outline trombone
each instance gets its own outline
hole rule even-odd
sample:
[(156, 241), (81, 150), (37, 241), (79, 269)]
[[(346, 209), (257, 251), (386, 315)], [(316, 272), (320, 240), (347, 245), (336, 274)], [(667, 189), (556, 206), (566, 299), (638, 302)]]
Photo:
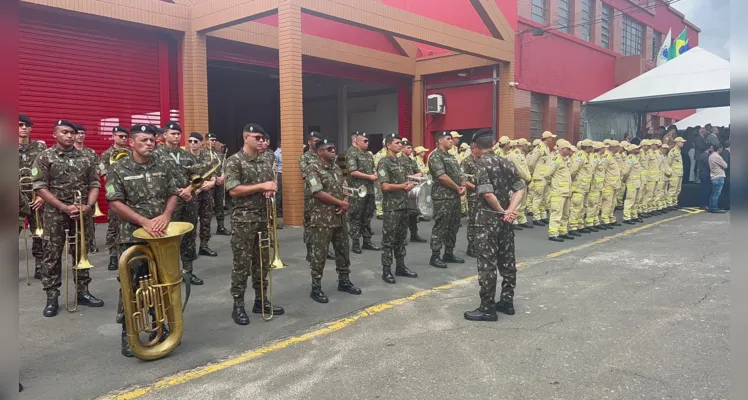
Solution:
[(284, 263), (280, 260), (277, 233), (277, 217), (275, 197), (266, 198), (266, 210), (268, 222), (267, 228), (267, 232), (258, 232), (258, 244), (260, 255), (259, 260), (260, 277), (264, 276), (263, 270), (268, 267), (265, 263), (263, 251), (269, 252), (272, 245), (274, 252), (274, 256), (272, 261), (269, 266), (268, 275), (268, 300), (270, 304), (270, 313), (266, 315), (264, 302), (265, 298), (264, 285), (261, 281), (261, 295), (262, 319), (266, 321), (273, 319), (274, 315), (273, 309), (272, 278), (272, 273), (273, 269), (281, 269), (286, 267)]
[[(87, 270), (95, 267), (88, 259), (87, 247), (85, 233), (85, 227), (83, 207), (83, 196), (81, 191), (74, 191), (74, 197), (73, 204), (79, 208), (79, 219), (75, 224), (75, 228), (72, 233), (70, 228), (66, 234), (65, 265), (65, 283), (66, 310), (71, 313), (78, 309), (78, 298), (77, 294), (78, 286), (78, 270)], [(69, 305), (70, 301), (69, 294), (69, 269), (75, 270), (74, 283), (76, 293), (74, 299), (74, 304), (72, 309)], [(75, 247), (73, 263), (72, 268), (69, 268), (69, 254), (71, 245)]]
[[(30, 193), (31, 197), (28, 206), (30, 211), (31, 204), (36, 200), (36, 194), (33, 188), (33, 184), (34, 178), (31, 176), (21, 176), (19, 179), (19, 191), (22, 193)], [(32, 232), (32, 238), (41, 238), (43, 235), (43, 222), (41, 219), (38, 207), (34, 212), (37, 223), (36, 229)], [(32, 170), (29, 168), (21, 168), (18, 172), (22, 175), (27, 172), (30, 174)]]
[(353, 188), (345, 186), (343, 186), (343, 191), (345, 196), (348, 196), (355, 195), (361, 198), (365, 197), (367, 195), (367, 191), (366, 186), (362, 185), (358, 188)]

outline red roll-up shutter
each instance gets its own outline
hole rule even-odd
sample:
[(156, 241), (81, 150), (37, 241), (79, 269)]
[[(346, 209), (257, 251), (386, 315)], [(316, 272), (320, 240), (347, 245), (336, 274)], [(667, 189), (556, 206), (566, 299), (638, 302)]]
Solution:
[[(66, 119), (85, 126), (87, 130), (85, 145), (95, 150), (99, 155), (112, 145), (111, 128), (117, 125), (128, 126), (149, 121), (154, 124), (160, 124), (159, 35), (151, 31), (87, 19), (82, 19), (50, 13), (25, 11), (21, 16), (19, 42), (19, 110), (34, 120), (32, 139), (45, 141), (49, 147), (55, 142), (51, 135), (55, 120)], [(106, 213), (105, 190), (100, 190), (99, 207)]]

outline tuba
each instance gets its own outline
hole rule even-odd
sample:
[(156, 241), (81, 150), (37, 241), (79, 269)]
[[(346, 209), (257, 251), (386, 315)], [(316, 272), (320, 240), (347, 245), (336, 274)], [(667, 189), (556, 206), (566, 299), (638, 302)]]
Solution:
[[(139, 359), (148, 361), (163, 358), (180, 344), (184, 329), (181, 299), (181, 287), (182, 277), (179, 265), (179, 251), (182, 237), (195, 227), (189, 222), (170, 222), (163, 237), (153, 237), (142, 228), (136, 230), (133, 234), (135, 238), (145, 241), (147, 245), (141, 244), (133, 246), (124, 251), (119, 261), (119, 274), (123, 303), (125, 325), (128, 341), (134, 356)], [(137, 289), (133, 292), (133, 263), (147, 260), (147, 273), (138, 278)], [(145, 342), (141, 341), (140, 333), (155, 334), (152, 340)], [(169, 336), (161, 342), (166, 324), (170, 330)]]

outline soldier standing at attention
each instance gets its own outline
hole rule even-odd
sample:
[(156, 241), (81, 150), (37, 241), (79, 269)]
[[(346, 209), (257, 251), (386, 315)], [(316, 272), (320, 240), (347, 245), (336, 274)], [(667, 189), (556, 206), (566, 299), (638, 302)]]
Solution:
[(615, 156), (618, 152), (619, 141), (611, 140), (607, 146), (605, 153), (601, 159), (601, 163), (604, 174), (604, 180), (601, 201), (601, 219), (604, 226), (611, 228), (614, 226), (622, 226), (617, 222), (615, 217), (616, 191), (621, 189), (621, 174), (618, 162)]
[[(31, 175), (30, 171), (37, 156), (47, 149), (43, 141), (34, 141), (30, 140), (30, 136), (33, 124), (31, 118), (24, 114), (19, 114), (19, 178), (22, 176), (27, 177)], [(43, 221), (37, 221), (35, 211), (39, 209), (41, 214), (44, 201), (40, 196), (36, 196), (34, 203), (29, 208), (29, 203), (31, 200), (31, 195), (27, 193), (20, 193), (19, 204), (19, 218), (28, 220), (29, 228), (31, 232), (35, 231), (37, 227)], [(34, 279), (42, 279), (41, 270), (43, 262), (44, 253), (43, 248), (43, 239), (40, 237), (32, 237), (32, 254), (35, 260), (35, 264)], [(22, 175), (20, 170), (26, 168)], [(23, 227), (19, 226), (19, 233)]]
[[(243, 148), (228, 159), (226, 165), (226, 189), (232, 198), (232, 209), (231, 222), (234, 232), (231, 241), (233, 260), (230, 291), (234, 300), (232, 318), (236, 324), (246, 325), (250, 322), (245, 310), (245, 294), (248, 278), (251, 274), (252, 286), (255, 292), (255, 297), (252, 313), (259, 314), (263, 312), (278, 315), (284, 314), (284, 308), (277, 306), (271, 307), (270, 301), (262, 297), (261, 291), (267, 292), (268, 282), (266, 278), (270, 267), (269, 252), (259, 252), (258, 232), (266, 233), (268, 229), (267, 201), (276, 194), (277, 185), (274, 179), (273, 163), (261, 153), (266, 136), (264, 129), (259, 124), (249, 123), (243, 130)], [(260, 261), (264, 267), (260, 277)]]
[(683, 162), (681, 150), (684, 146), (686, 140), (681, 137), (677, 137), (672, 141), (675, 143), (673, 148), (668, 152), (668, 156), (667, 158), (669, 166), (672, 171), (672, 174), (670, 178), (668, 189), (667, 204), (670, 209), (674, 210), (678, 208), (678, 198), (681, 191), (683, 172)]
[(503, 136), (499, 138), (495, 151), (494, 149), (495, 153), (501, 157), (506, 157), (508, 152), (509, 147), (511, 143), (511, 139), (507, 136)]
[[(423, 174), (413, 154), (413, 148), (411, 143), (406, 138), (401, 141), (403, 151), (400, 156), (404, 158), (409, 169), (407, 175), (411, 175), (419, 177), (422, 177), (426, 174)], [(410, 242), (425, 243), (428, 241), (418, 236), (418, 222), (419, 210), (409, 210), (408, 225), (410, 232)], [(406, 196), (406, 203), (407, 201), (407, 194)]]
[[(306, 261), (311, 262), (311, 243), (309, 235), (309, 224), (311, 217), (311, 211), (310, 202), (312, 197), (309, 188), (306, 184), (304, 190), (304, 204), (303, 225), (304, 229), (303, 234), (303, 242), (305, 243), (307, 251), (306, 256)], [(313, 131), (308, 134), (307, 143), (308, 149), (302, 155), (299, 160), (299, 166), (301, 170), (302, 178), (305, 179), (305, 171), (309, 164), (316, 161), (317, 156), (314, 146), (317, 141), (322, 139), (321, 133)]]
[[(478, 207), (476, 219), (479, 233), (476, 234), (476, 247), (478, 251), (478, 269), (481, 304), (476, 310), (464, 312), (464, 319), (475, 321), (497, 321), (497, 311), (509, 315), (514, 315), (513, 299), (516, 282), (516, 271), (513, 223), (517, 216), (516, 209), (520, 203), (525, 191), (525, 182), (519, 175), (511, 162), (498, 156), (492, 151), (493, 133), (490, 129), (482, 129), (474, 134), (472, 146), (474, 153), (478, 153), (477, 183)], [(499, 302), (495, 303), (497, 279), (497, 270), (503, 279)]]
[(225, 204), (225, 177), (226, 147), (218, 141), (213, 133), (207, 133), (207, 137), (209, 145), (209, 149), (213, 151), (221, 160), (223, 162), (216, 173), (216, 179), (213, 194), (214, 213), (217, 223), (216, 235), (230, 235), (229, 231), (225, 228), (225, 214), (224, 210)]
[[(180, 147), (182, 132), (181, 126), (176, 122), (171, 121), (164, 126), (164, 145), (156, 146), (153, 155), (163, 162), (167, 163), (173, 174), (178, 191), (179, 198), (176, 209), (172, 216), (174, 221), (189, 222), (196, 227), (198, 222), (197, 211), (197, 206), (193, 196), (192, 189), (189, 181), (189, 177), (200, 172), (204, 166), (198, 165), (194, 156), (189, 152)], [(180, 248), (183, 271), (188, 273), (190, 283), (194, 285), (201, 285), (205, 283), (193, 273), (193, 262), (197, 258), (196, 249), (196, 237), (195, 228), (183, 236)]]
[(627, 147), (628, 154), (624, 163), (624, 166), (621, 173), (623, 182), (625, 182), (626, 191), (623, 209), (623, 221), (624, 223), (633, 225), (638, 218), (638, 211), (637, 200), (640, 199), (639, 191), (641, 190), (641, 174), (642, 168), (639, 159), (639, 153), (640, 149), (638, 145), (630, 144)]
[(667, 153), (669, 150), (669, 145), (659, 143), (660, 147), (656, 153), (660, 174), (656, 189), (656, 210), (662, 214), (666, 213), (667, 201), (666, 195), (667, 191), (667, 184), (672, 174), (672, 172), (667, 161)]
[(478, 254), (475, 244), (475, 237), (477, 233), (476, 220), (477, 215), (478, 199), (476, 192), (476, 187), (475, 182), (477, 171), (479, 167), (478, 159), (482, 153), (477, 147), (471, 145), (471, 153), (460, 163), (460, 167), (463, 174), (468, 175), (472, 175), (472, 178), (465, 177), (464, 186), (465, 184), (467, 195), (467, 210), (468, 216), (467, 237), (468, 245), (466, 255), (470, 257), (477, 258)]
[[(375, 202), (374, 185), (378, 179), (375, 169), (373, 156), (367, 152), (370, 136), (366, 133), (358, 133), (353, 140), (353, 144), (347, 149), (345, 157), (348, 170), (348, 186), (353, 188), (366, 187), (367, 193), (365, 197), (353, 196), (349, 218), (350, 239), (353, 241), (351, 251), (360, 255), (363, 249), (377, 251), (381, 249), (371, 242), (371, 223), (375, 210)], [(363, 235), (363, 246), (361, 246), (359, 240)]]
[[(449, 153), (453, 146), (453, 137), (448, 131), (441, 131), (436, 136), (438, 148), (431, 153), (428, 160), (429, 168), (434, 184), (432, 191), (435, 224), (432, 230), (431, 243), (432, 254), (429, 265), (439, 268), (447, 268), (445, 262), (458, 263), (464, 263), (464, 260), (454, 255), (454, 248), (456, 244), (456, 238), (460, 225), (460, 196), (466, 192), (466, 188), (463, 183), (462, 174), (456, 158)], [(440, 259), (441, 247), (445, 247), (444, 256)]]
[[(512, 161), (521, 179), (525, 180), (525, 186), (528, 186), (532, 181), (532, 177), (529, 171), (526, 157), (528, 142), (525, 138), (521, 138), (516, 141), (514, 148), (507, 157), (508, 159)], [(527, 191), (526, 189), (520, 203), (516, 209), (518, 215), (516, 220), (515, 229), (532, 228), (535, 226), (529, 223), (526, 214), (526, 207)]]
[(592, 151), (592, 140), (586, 139), (579, 143), (580, 150), (571, 156), (570, 165), (571, 163), (570, 172), (572, 176), (572, 190), (570, 202), (569, 227), (569, 235), (576, 236), (581, 236), (581, 233), (587, 233), (592, 232), (585, 227), (585, 202), (589, 191), (592, 178), (592, 164), (589, 159), (589, 155)]
[(605, 147), (603, 143), (595, 141), (592, 144), (593, 152), (588, 155), (591, 164), (590, 166), (592, 175), (592, 179), (589, 192), (587, 196), (585, 208), (586, 219), (585, 220), (586, 226), (590, 231), (597, 232), (601, 229), (606, 229), (601, 226), (599, 218), (600, 207), (600, 203), (604, 181), (604, 171), (601, 165), (601, 153)]
[[(75, 147), (76, 126), (65, 120), (58, 120), (54, 128), (55, 145), (39, 154), (32, 167), (33, 187), (45, 203), (43, 216), (44, 226), (44, 256), (42, 272), (42, 284), (47, 296), (47, 302), (43, 312), (44, 317), (52, 317), (56, 315), (59, 307), (58, 298), (61, 284), (62, 256), (66, 241), (66, 230), (72, 235), (80, 235), (77, 229), (81, 212), (92, 216), (98, 196), (100, 185), (99, 178), (91, 158), (85, 155)], [(94, 297), (88, 289), (91, 280), (87, 269), (75, 270), (78, 279), (77, 296), (79, 304), (95, 307), (102, 307), (104, 302)], [(77, 249), (70, 245), (70, 252), (76, 265), (79, 260), (75, 255)], [(83, 199), (75, 199), (76, 191), (80, 191)], [(77, 200), (83, 202), (82, 208), (73, 202)]]
[(656, 140), (651, 139), (647, 141), (646, 159), (646, 166), (648, 174), (648, 179), (643, 201), (646, 208), (645, 211), (645, 217), (656, 215), (654, 206), (656, 201), (655, 196), (657, 182), (659, 179), (660, 172), (656, 153), (658, 149), (656, 145)]
[[(109, 160), (116, 151), (125, 151), (131, 155), (131, 151), (126, 145), (129, 135), (129, 130), (121, 126), (117, 126), (112, 129), (113, 145), (102, 154), (99, 166), (99, 172), (106, 183), (108, 171), (112, 165)], [(117, 239), (120, 227), (120, 220), (116, 213), (110, 207), (107, 214), (108, 221), (106, 239), (106, 244), (110, 257), (109, 259), (108, 270), (113, 271), (118, 269), (119, 251), (118, 253)]]
[[(120, 223), (116, 240), (122, 252), (134, 245), (143, 243), (134, 238), (133, 231), (142, 227), (151, 235), (157, 237), (164, 233), (176, 208), (178, 192), (174, 182), (173, 171), (169, 169), (167, 164), (153, 157), (156, 131), (152, 126), (142, 125), (133, 125), (130, 142), (132, 149), (131, 155), (110, 166), (107, 171), (106, 198), (112, 211)], [(121, 344), (121, 354), (126, 357), (133, 357), (126, 333), (126, 320), (118, 315), (117, 320), (122, 323)], [(137, 290), (137, 279), (148, 274), (147, 264), (143, 261), (134, 263), (132, 271), (133, 290)], [(123, 302), (121, 288), (119, 294), (119, 304)], [(169, 331), (165, 331), (164, 339)]]
[(549, 226), (548, 234), (551, 241), (561, 242), (565, 239), (569, 239), (573, 240), (574, 236), (568, 235), (568, 223), (572, 181), (567, 158), (571, 153), (571, 144), (565, 140), (561, 139), (556, 143), (556, 148), (558, 152), (547, 165), (546, 175), (550, 178), (551, 186), (550, 190), (551, 196), (550, 202), (551, 206)]
[[(380, 187), (379, 182), (375, 182), (374, 186), (375, 194), (375, 214), (378, 220), (383, 220), (382, 197), (382, 192)], [(387, 137), (396, 135), (393, 133), (385, 135), (382, 142), (382, 147), (379, 152), (373, 155), (374, 164), (375, 171), (380, 160), (387, 156), (387, 152), (385, 142)]]
[(312, 286), (310, 297), (320, 303), (328, 303), (328, 298), (321, 289), (321, 284), (328, 246), (332, 244), (335, 253), (336, 271), (338, 275), (338, 291), (358, 295), (362, 293), (361, 289), (353, 285), (349, 278), (350, 272), (349, 245), (344, 224), (344, 215), (349, 209), (348, 199), (343, 192), (343, 180), (342, 171), (334, 162), (336, 155), (335, 143), (329, 139), (323, 139), (314, 143), (318, 159), (311, 163), (304, 172), (306, 182), (312, 195), (311, 206), (310, 236), (312, 244), (312, 255), (311, 268)]
[[(195, 196), (199, 225), (199, 238), (200, 242), (198, 254), (214, 257), (218, 254), (209, 248), (208, 244), (211, 237), (211, 225), (213, 217), (213, 191), (217, 178), (215, 172), (205, 178), (199, 192)], [(198, 163), (203, 166), (198, 172), (201, 176), (213, 168), (218, 161), (218, 155), (213, 152), (209, 149), (203, 148), (203, 137), (200, 133), (192, 132), (188, 140), (189, 151)]]
[(410, 271), (405, 264), (407, 232), (408, 231), (409, 213), (407, 206), (408, 193), (414, 186), (406, 177), (412, 173), (409, 158), (398, 156), (402, 149), (402, 138), (396, 135), (387, 137), (385, 141), (385, 147), (387, 151), (387, 156), (380, 160), (377, 171), (383, 194), (383, 205), (384, 218), (382, 236), (383, 234), (381, 260), (383, 269), (382, 278), (386, 283), (396, 283), (391, 271), (393, 253), (396, 265), (395, 275), (413, 278), (417, 277), (417, 273)]
[(528, 155), (528, 166), (532, 172), (533, 180), (529, 189), (532, 200), (531, 204), (533, 215), (533, 225), (538, 226), (543, 226), (547, 225), (547, 210), (545, 206), (545, 195), (548, 182), (546, 179), (546, 167), (549, 162), (550, 151), (550, 147), (557, 136), (548, 131), (542, 133), (541, 143)]
[[(84, 141), (86, 137), (86, 128), (82, 125), (75, 125), (76, 129), (75, 141), (74, 146), (84, 154), (97, 169), (99, 164), (99, 158), (94, 150), (84, 145)], [(91, 253), (97, 253), (98, 249), (96, 244), (95, 231), (95, 226), (93, 216), (93, 212), (89, 215), (84, 215), (85, 229), (86, 229), (85, 233), (88, 247)]]

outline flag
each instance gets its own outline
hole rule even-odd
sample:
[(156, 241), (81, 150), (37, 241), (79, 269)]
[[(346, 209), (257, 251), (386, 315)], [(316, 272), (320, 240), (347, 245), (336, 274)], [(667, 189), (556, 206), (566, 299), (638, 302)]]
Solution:
[(656, 66), (659, 66), (667, 62), (670, 58), (669, 56), (672, 38), (671, 40), (671, 29), (669, 29), (668, 33), (665, 38), (659, 49), (659, 52), (656, 61)]
[(685, 28), (681, 33), (675, 40), (672, 44), (669, 56), (671, 60), (682, 54), (686, 52), (690, 48), (687, 37), (687, 29)]

